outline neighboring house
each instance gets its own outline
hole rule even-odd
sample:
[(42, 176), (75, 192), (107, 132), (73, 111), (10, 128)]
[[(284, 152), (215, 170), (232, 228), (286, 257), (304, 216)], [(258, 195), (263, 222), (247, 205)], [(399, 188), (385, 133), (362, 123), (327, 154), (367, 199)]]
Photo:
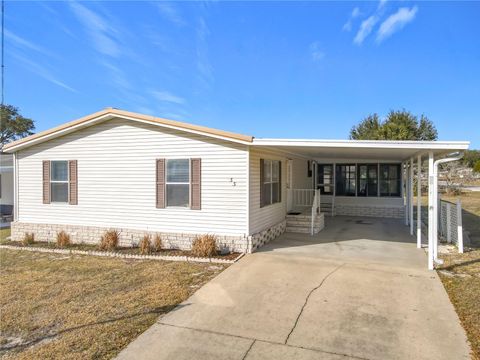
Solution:
[(13, 172), (13, 158), (12, 154), (7, 154), (0, 151), (0, 210), (1, 222), (3, 223), (7, 222), (11, 220), (13, 216), (13, 210), (14, 196), (13, 185), (14, 181)]
[(120, 230), (122, 244), (127, 245), (137, 243), (144, 234), (159, 232), (170, 246), (188, 248), (196, 234), (212, 233), (217, 235), (220, 243), (233, 250), (250, 252), (285, 231), (318, 232), (323, 226), (323, 215), (353, 215), (407, 218), (413, 213), (404, 202), (414, 197), (404, 197), (405, 163), (419, 155), (443, 156), (453, 151), (468, 149), (468, 142), (437, 142), (262, 139), (109, 108), (80, 119), (8, 144), (3, 150), (14, 154), (15, 174), (15, 220), (12, 224), (12, 239), (21, 239), (25, 232), (34, 232), (37, 240), (51, 240), (60, 229), (69, 232), (75, 242), (97, 242), (105, 230), (114, 228)]

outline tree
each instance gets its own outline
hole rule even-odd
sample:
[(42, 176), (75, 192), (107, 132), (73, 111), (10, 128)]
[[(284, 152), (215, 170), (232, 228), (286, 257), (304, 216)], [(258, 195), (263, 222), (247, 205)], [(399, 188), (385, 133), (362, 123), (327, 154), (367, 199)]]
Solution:
[(31, 119), (23, 117), (19, 112), (19, 109), (11, 105), (1, 105), (0, 112), (1, 119), (0, 124), (0, 143), (2, 147), (7, 143), (24, 137), (33, 134), (33, 130), (35, 129), (34, 121)]
[(480, 160), (477, 160), (474, 165), (473, 168), (473, 172), (478, 173), (480, 173)]
[(467, 166), (471, 168), (473, 168), (478, 161), (480, 161), (480, 150), (466, 150), (463, 157), (462, 162)]
[(397, 111), (391, 110), (383, 122), (379, 120), (379, 116), (375, 113), (368, 116), (357, 125), (352, 128), (350, 132), (350, 139), (359, 140), (436, 140), (438, 136), (437, 130), (432, 122), (425, 116), (421, 114), (420, 121), (416, 116), (405, 110)]

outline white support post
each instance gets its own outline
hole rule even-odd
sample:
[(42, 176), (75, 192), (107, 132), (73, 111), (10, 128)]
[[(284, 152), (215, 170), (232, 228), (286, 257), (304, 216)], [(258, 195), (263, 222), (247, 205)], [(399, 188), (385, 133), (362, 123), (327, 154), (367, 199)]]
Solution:
[(414, 189), (413, 185), (414, 181), (414, 176), (413, 167), (414, 169), (413, 162), (413, 158), (411, 158), (410, 161), (410, 174), (409, 179), (410, 177), (409, 186), (409, 201), (410, 211), (409, 209), (410, 215), (410, 233), (413, 237), (414, 233), (414, 206), (413, 201)]
[(402, 186), (405, 204), (404, 203), (405, 213), (405, 225), (409, 226), (408, 225), (409, 216), (408, 211), (409, 211), (408, 200), (408, 163), (406, 163), (408, 162), (402, 163), (402, 177), (404, 181), (403, 182)]
[(433, 201), (434, 196), (433, 195), (434, 175), (433, 171), (434, 165), (434, 161), (433, 152), (431, 151), (429, 152), (428, 167), (428, 270), (434, 270), (433, 257), (433, 220), (434, 216)]
[(462, 219), (462, 215), (461, 200), (457, 198), (457, 244), (459, 253), (463, 253), (464, 252), (463, 243), (463, 232)]
[(438, 262), (438, 203), (439, 205), (438, 198), (438, 166), (435, 166), (434, 162), (433, 177), (433, 217), (432, 215), (433, 221), (432, 223), (433, 227), (432, 235), (433, 233), (433, 256), (434, 262)]
[(421, 248), (421, 155), (418, 155), (417, 160), (417, 248)]

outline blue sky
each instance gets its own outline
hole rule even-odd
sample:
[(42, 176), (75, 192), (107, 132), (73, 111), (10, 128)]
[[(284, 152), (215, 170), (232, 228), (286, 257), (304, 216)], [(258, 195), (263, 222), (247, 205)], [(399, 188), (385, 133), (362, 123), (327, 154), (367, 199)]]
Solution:
[(262, 137), (321, 138), (347, 139), (350, 128), (369, 113), (378, 112), (382, 118), (391, 109), (407, 109), (418, 115), (423, 113), (436, 123), (440, 140), (471, 140), (473, 148), (480, 148), (480, 2), (413, 2), (407, 1), (343, 2), (12, 2), (6, 3), (5, 102), (19, 107), (24, 115), (36, 120), (37, 130), (43, 130), (110, 106)]

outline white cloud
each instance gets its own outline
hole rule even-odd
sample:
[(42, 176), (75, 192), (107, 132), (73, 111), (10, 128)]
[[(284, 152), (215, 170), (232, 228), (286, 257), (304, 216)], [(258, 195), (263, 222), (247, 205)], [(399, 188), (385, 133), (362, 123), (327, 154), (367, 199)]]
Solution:
[(310, 44), (310, 52), (311, 56), (314, 61), (318, 61), (322, 60), (325, 56), (326, 55), (324, 51), (322, 50), (319, 42), (317, 41)]
[(402, 29), (405, 25), (414, 20), (415, 17), (418, 10), (418, 6), (415, 6), (410, 9), (406, 7), (399, 8), (397, 12), (391, 15), (381, 24), (379, 29), (377, 33), (377, 43), (382, 41), (396, 32)]
[(377, 16), (376, 15), (372, 15), (362, 22), (358, 31), (354, 39), (354, 43), (358, 45), (361, 45), (367, 36), (372, 32), (373, 28), (378, 21), (379, 20)]
[(173, 23), (179, 26), (183, 26), (187, 24), (186, 23), (185, 20), (181, 17), (176, 8), (170, 3), (163, 1), (159, 1), (161, 2), (155, 2), (155, 4), (161, 14), (162, 15), (167, 19)]
[(151, 91), (152, 95), (158, 100), (160, 101), (173, 103), (182, 105), (186, 102), (184, 98), (175, 95), (169, 92), (165, 91), (158, 91), (154, 90), (156, 91)]
[(346, 31), (351, 31), (352, 27), (352, 23), (354, 19), (361, 15), (359, 8), (357, 7), (355, 7), (352, 11), (348, 20), (343, 26), (343, 30)]
[(24, 57), (14, 53), (11, 54), (25, 65), (26, 65), (26, 68), (35, 74), (50, 82), (51, 83), (61, 87), (72, 92), (78, 93), (77, 90), (69, 86), (55, 76), (46, 68)]
[(100, 53), (114, 57), (120, 56), (121, 51), (118, 43), (114, 36), (117, 31), (106, 20), (106, 19), (84, 6), (76, 2), (69, 2), (70, 6), (77, 18), (84, 26), (90, 36), (95, 48)]
[(380, 9), (382, 9), (385, 5), (387, 1), (388, 0), (380, 0), (377, 8)]
[(6, 29), (5, 29), (4, 33), (6, 38), (9, 40), (18, 47), (21, 48), (25, 48), (50, 56), (54, 56), (52, 53), (42, 47), (35, 44), (17, 35)]

